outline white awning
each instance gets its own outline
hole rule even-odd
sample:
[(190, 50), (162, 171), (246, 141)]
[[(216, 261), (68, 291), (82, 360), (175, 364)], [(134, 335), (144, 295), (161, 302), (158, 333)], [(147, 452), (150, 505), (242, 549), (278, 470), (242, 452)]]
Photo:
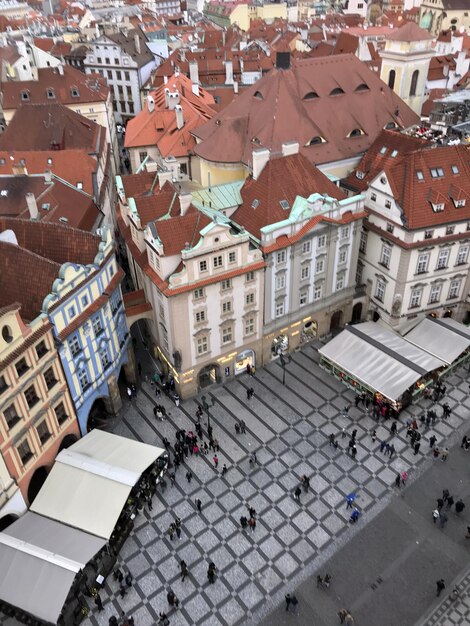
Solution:
[(442, 360), (447, 364), (453, 363), (470, 345), (470, 329), (466, 326), (450, 318), (425, 318), (409, 332), (405, 336), (406, 340)]
[(443, 366), (443, 362), (432, 355), (411, 344), (392, 331), (372, 322), (366, 322), (361, 324), (348, 327), (319, 350), (319, 354), (345, 372), (368, 387), (377, 391), (392, 401), (398, 400), (403, 393), (427, 373)]
[(106, 543), (106, 541), (29, 512), (0, 533), (0, 599), (25, 611), (47, 622), (56, 623), (76, 575), (85, 565)]

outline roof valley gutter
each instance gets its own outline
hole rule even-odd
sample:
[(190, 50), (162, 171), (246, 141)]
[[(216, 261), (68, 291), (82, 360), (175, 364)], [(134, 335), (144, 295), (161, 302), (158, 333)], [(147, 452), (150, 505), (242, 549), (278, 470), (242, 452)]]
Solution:
[(349, 325), (344, 328), (367, 343), (373, 346), (412, 370), (423, 376), (429, 371), (421, 367), (384, 345), (384, 344), (377, 341), (361, 331), (356, 326)]

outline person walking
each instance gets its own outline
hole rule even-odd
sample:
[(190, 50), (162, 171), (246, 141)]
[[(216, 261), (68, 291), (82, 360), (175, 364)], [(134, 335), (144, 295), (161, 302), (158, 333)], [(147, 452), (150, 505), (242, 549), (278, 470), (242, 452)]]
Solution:
[(461, 499), (459, 499), (455, 504), (455, 510), (457, 514), (459, 514), (464, 511), (465, 505)]
[(420, 447), (420, 442), (418, 442), (414, 444), (414, 455), (417, 455), (419, 451)]
[(395, 481), (395, 486), (399, 488), (400, 488), (401, 484), (401, 475), (399, 472), (396, 476)]
[(449, 454), (449, 450), (450, 449), (446, 448), (441, 452), (441, 461), (444, 462), (447, 460)]
[(347, 503), (347, 509), (351, 508), (351, 509), (353, 508), (353, 504), (355, 500), (355, 498), (354, 496), (350, 494), (346, 499)]
[(222, 476), (225, 476), (227, 474), (228, 470), (227, 465), (224, 463), (222, 470)]
[(390, 431), (391, 436), (395, 436), (397, 433), (397, 422), (395, 421), (393, 421), (391, 426)]
[(338, 615), (340, 619), (340, 623), (343, 624), (347, 615), (349, 614), (349, 611), (347, 609), (343, 608), (338, 611)]
[(403, 486), (407, 485), (406, 484), (407, 478), (408, 480), (408, 475), (406, 471), (403, 471), (401, 475), (401, 478)]
[(217, 469), (219, 461), (217, 454), (215, 454), (213, 458), (214, 465), (216, 469)]
[(434, 435), (432, 435), (429, 440), (429, 443), (430, 449), (433, 449), (437, 441), (437, 437)]
[(249, 524), (250, 527), (253, 535), (254, 532), (256, 527), (256, 520), (254, 516), (250, 517)]
[(210, 585), (211, 584), (215, 583), (216, 565), (212, 562), (210, 562), (209, 565), (207, 573), (207, 577), (209, 581)]
[(240, 423), (240, 429), (242, 434), (246, 434), (246, 424), (244, 420), (241, 420)]
[(168, 536), (169, 534), (170, 541), (173, 541), (174, 536), (176, 529), (175, 530), (175, 526), (172, 522), (172, 524), (170, 524), (168, 529), (167, 531)]
[(198, 498), (195, 499), (196, 508), (199, 514), (200, 512), (201, 514), (202, 507), (202, 503), (200, 499)]
[(443, 530), (448, 520), (448, 518), (445, 514), (441, 512), (440, 515), (440, 526), (441, 530)]
[(432, 513), (433, 523), (435, 524), (440, 516), (439, 510), (438, 509), (434, 509)]
[(240, 519), (240, 523), (242, 527), (242, 529), (246, 529), (248, 525), (248, 520), (246, 516), (241, 516)]
[(444, 499), (442, 498), (438, 498), (437, 501), (437, 508), (439, 512), (440, 512), (444, 505)]
[[(462, 438), (461, 445), (460, 447), (464, 449), (466, 445), (468, 439), (466, 435)], [(470, 385), (469, 386), (470, 388)]]
[(189, 573), (187, 565), (185, 561), (183, 560), (182, 559), (180, 563), (181, 577), (181, 581), (184, 581), (186, 577)]
[(192, 483), (191, 482), (193, 475), (191, 471), (189, 469), (186, 473), (186, 478), (188, 483)]
[(453, 496), (449, 495), (447, 498), (446, 504), (446, 508), (450, 510), (454, 503), (454, 499)]
[(182, 538), (181, 537), (181, 529), (182, 523), (180, 518), (178, 517), (176, 517), (175, 522), (175, 528), (178, 539)]
[(133, 581), (132, 574), (129, 572), (128, 572), (125, 577), (125, 582), (128, 588), (130, 588), (132, 585)]
[(297, 486), (297, 487), (294, 492), (294, 499), (298, 502), (300, 502), (301, 490), (300, 486)]
[(291, 597), (289, 593), (288, 592), (285, 596), (286, 607), (285, 610), (288, 611), (291, 603)]
[(396, 450), (394, 444), (391, 444), (389, 450), (389, 454), (391, 460), (393, 456), (394, 455)]
[(444, 579), (440, 578), (436, 583), (436, 596), (438, 597), (445, 588), (446, 587)]
[(179, 604), (179, 600), (176, 595), (171, 588), (170, 588), (167, 594), (167, 600), (170, 606), (174, 606), (174, 607), (178, 608)]
[(100, 612), (104, 610), (104, 609), (100, 595), (99, 596), (99, 593), (95, 595), (94, 601), (98, 609), (98, 612)]

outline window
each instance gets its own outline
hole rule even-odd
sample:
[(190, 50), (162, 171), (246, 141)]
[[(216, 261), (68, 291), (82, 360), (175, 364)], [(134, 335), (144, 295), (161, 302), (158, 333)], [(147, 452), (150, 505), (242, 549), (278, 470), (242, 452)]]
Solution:
[(424, 254), (420, 254), (418, 257), (416, 272), (418, 274), (427, 272), (428, 268), (429, 259), (429, 255), (430, 254), (426, 253)]
[(63, 424), (68, 418), (63, 402), (61, 402), (53, 408), (59, 425)]
[(342, 227), (340, 233), (340, 238), (343, 239), (348, 238), (349, 236), (349, 226), (345, 226), (347, 227)]
[(85, 307), (88, 305), (88, 296), (84, 295), (81, 299), (82, 306)]
[(47, 94), (47, 98), (50, 99), (55, 99), (55, 94), (54, 89), (50, 88), (49, 88), (46, 90)]
[(89, 380), (87, 371), (85, 367), (81, 367), (78, 371), (78, 378), (79, 382), (82, 392), (84, 392), (89, 386)]
[(456, 264), (459, 265), (466, 264), (467, 262), (469, 250), (469, 246), (465, 245), (466, 246), (461, 246), (458, 251)]
[(34, 384), (33, 384), (25, 390), (24, 395), (29, 408), (31, 409), (33, 407), (39, 402), (39, 398), (37, 395), (36, 390)]
[(205, 260), (199, 262), (199, 270), (200, 272), (204, 272), (207, 271), (207, 261)]
[(390, 223), (387, 223), (386, 228), (387, 232), (391, 234), (393, 234), (394, 230), (394, 225)]
[(232, 328), (231, 326), (227, 326), (222, 329), (222, 343), (224, 344), (232, 342)]
[(444, 249), (439, 251), (438, 260), (436, 269), (443, 269), (447, 268), (450, 251), (448, 249)]
[(336, 291), (343, 289), (344, 285), (344, 275), (340, 274), (342, 275), (338, 275), (336, 281)]
[(343, 264), (346, 262), (347, 258), (347, 249), (343, 249), (345, 250), (340, 250), (338, 261), (339, 264)]
[(416, 289), (412, 289), (411, 294), (409, 308), (415, 308), (420, 306), (421, 302), (422, 293), (423, 293), (421, 288), (414, 288)]
[(116, 70), (116, 79), (120, 81), (121, 79), (122, 81), (122, 75), (120, 70)]
[(466, 199), (462, 198), (463, 199), (456, 199), (454, 200), (454, 204), (456, 208), (461, 208), (465, 206), (466, 204)]
[(202, 288), (198, 288), (193, 291), (194, 299), (200, 299), (204, 297), (204, 289)]
[(213, 266), (214, 268), (218, 268), (222, 266), (223, 262), (223, 258), (220, 254), (219, 256), (213, 257)]
[(222, 281), (221, 286), (221, 290), (224, 291), (230, 290), (232, 286), (232, 282), (231, 279), (226, 279)]
[(412, 75), (412, 77), (410, 87), (409, 96), (412, 97), (416, 95), (417, 83), (418, 83), (419, 75), (419, 70), (415, 70)]
[(305, 305), (308, 301), (308, 290), (303, 290), (300, 292), (299, 301), (299, 305), (301, 306)]
[(384, 301), (385, 291), (386, 286), (384, 281), (378, 279), (376, 285), (375, 296), (378, 300), (382, 302)]
[(245, 335), (249, 335), (254, 333), (255, 331), (255, 321), (253, 317), (250, 317), (245, 319), (245, 323), (244, 328)]
[(432, 239), (434, 234), (434, 231), (432, 230), (425, 230), (424, 235), (424, 239)]
[(424, 180), (424, 175), (422, 171), (421, 170), (417, 170), (416, 172), (416, 176), (419, 182)]
[(316, 273), (322, 273), (324, 270), (324, 260), (322, 259), (317, 259), (316, 262), (316, 267), (315, 269)]
[(208, 350), (208, 341), (206, 336), (202, 336), (197, 338), (197, 355), (201, 355), (207, 352)]
[(358, 286), (363, 284), (363, 274), (364, 266), (362, 263), (358, 263), (356, 271), (355, 281)]
[(281, 316), (284, 315), (284, 302), (277, 302), (275, 308), (275, 316), (276, 318)]
[(254, 271), (251, 271), (246, 274), (246, 282), (250, 282), (254, 281), (255, 276), (254, 275)]
[(95, 336), (99, 336), (104, 330), (103, 328), (101, 319), (99, 315), (96, 315), (92, 320), (92, 325)]
[(451, 235), (453, 234), (455, 230), (455, 226), (447, 226), (446, 229), (446, 235)]
[(43, 340), (37, 344), (35, 348), (38, 359), (40, 359), (47, 354), (48, 350), (45, 341)]
[(374, 194), (372, 191), (371, 196), (371, 201), (375, 201), (374, 202), (377, 200), (377, 196), (375, 192)]
[(68, 310), (68, 315), (70, 319), (74, 317), (76, 314), (76, 312), (75, 307), (71, 306)]
[(30, 446), (27, 440), (26, 439), (22, 442), (21, 442), (17, 448), (17, 451), (24, 466), (25, 465), (26, 465), (31, 458), (33, 458), (33, 454), (31, 450)]
[(277, 252), (276, 259), (277, 264), (280, 264), (285, 263), (286, 259), (286, 251), (284, 250)]
[(314, 288), (313, 298), (315, 301), (319, 300), (322, 296), (322, 285), (316, 285)]
[(391, 201), (387, 199), (386, 201), (385, 199), (385, 208), (390, 209), (391, 207)]
[(304, 280), (309, 278), (310, 276), (310, 265), (303, 265), (301, 268), (301, 280)]
[(195, 319), (196, 323), (200, 323), (205, 321), (206, 317), (205, 312), (205, 310), (202, 310), (195, 313)]
[(393, 90), (394, 88), (395, 81), (396, 75), (396, 71), (392, 69), (391, 71), (390, 69), (388, 80), (388, 84), (389, 88)]
[(232, 311), (232, 303), (230, 300), (222, 303), (222, 314), (229, 313)]
[(275, 282), (275, 289), (277, 290), (284, 289), (286, 284), (286, 278), (285, 273), (281, 273), (281, 274), (276, 275)]
[(22, 419), (18, 415), (14, 404), (9, 405), (3, 412), (6, 423), (9, 430), (10, 430)]
[(368, 236), (366, 232), (362, 231), (360, 237), (360, 243), (359, 248), (360, 252), (365, 253), (366, 253), (367, 243), (367, 238)]
[(438, 168), (430, 168), (431, 177), (434, 178), (439, 178), (444, 176), (444, 172), (442, 168), (440, 167), (436, 167)]
[(125, 79), (126, 81), (130, 81), (130, 75), (129, 71), (125, 71), (124, 74)]
[(81, 350), (81, 347), (78, 335), (74, 335), (69, 341), (69, 348), (71, 352), (72, 356), (76, 356)]
[(388, 268), (390, 267), (391, 253), (392, 252), (390, 247), (386, 245), (383, 245), (382, 248), (381, 253), (380, 264)]
[(235, 263), (236, 261), (236, 252), (234, 251), (230, 252), (229, 253), (228, 258), (228, 262), (231, 263)]
[(0, 394), (4, 392), (8, 387), (4, 376), (2, 374), (0, 377)]
[(308, 241), (303, 242), (302, 247), (302, 254), (305, 254), (310, 253), (311, 249), (311, 242), (310, 240)]
[(21, 100), (24, 101), (29, 101), (30, 97), (29, 92), (27, 91), (22, 91), (21, 94)]
[(139, 154), (140, 163), (144, 163), (142, 162), (147, 158), (148, 154), (147, 151), (140, 151)]
[(46, 420), (44, 420), (40, 422), (36, 428), (41, 444), (44, 444), (51, 436)]
[(326, 245), (326, 236), (324, 235), (322, 235), (318, 237), (317, 242), (317, 247), (320, 248), (324, 248)]
[(15, 365), (15, 367), (19, 378), (21, 376), (28, 371), (29, 367), (25, 358), (24, 357), (17, 361)]
[(44, 373), (44, 379), (48, 390), (52, 389), (57, 383), (58, 381), (54, 373), (53, 367), (49, 367)]
[(249, 305), (254, 303), (254, 292), (252, 292), (247, 294), (246, 293), (245, 300), (246, 304)]
[(456, 280), (452, 280), (450, 284), (448, 296), (448, 299), (455, 298), (457, 298), (459, 295), (461, 285), (461, 281), (462, 280), (458, 279)]
[(440, 300), (441, 290), (441, 286), (440, 284), (436, 284), (431, 286), (429, 303), (435, 303), (439, 301)]
[(432, 208), (434, 212), (440, 212), (444, 210), (444, 206), (445, 206), (443, 202), (439, 203), (431, 203)]
[(453, 174), (459, 174), (459, 169), (457, 165), (452, 165), (451, 168)]
[(103, 346), (100, 350), (99, 353), (102, 366), (104, 370), (110, 365), (110, 361), (107, 348)]
[(166, 317), (165, 316), (165, 312), (164, 308), (162, 304), (159, 304), (159, 316), (162, 318)]

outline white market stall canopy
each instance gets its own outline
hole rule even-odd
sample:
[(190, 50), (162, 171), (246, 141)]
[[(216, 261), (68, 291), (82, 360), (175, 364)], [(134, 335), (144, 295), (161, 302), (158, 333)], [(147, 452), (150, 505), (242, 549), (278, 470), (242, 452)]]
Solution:
[(47, 622), (56, 624), (76, 574), (103, 548), (107, 541), (30, 512), (28, 512), (0, 533), (0, 598), (11, 605), (19, 608)]
[(357, 380), (362, 382), (368, 387), (377, 391), (392, 401), (398, 400), (402, 394), (427, 373), (444, 366), (445, 362), (417, 347), (395, 333), (374, 322), (365, 322), (360, 324), (346, 326), (344, 330), (318, 351), (320, 355)]
[(71, 447), (60, 452), (52, 469), (42, 488), (31, 506), (32, 511), (109, 540), (132, 488), (138, 481), (142, 473), (158, 458), (165, 452), (163, 449), (96, 429), (94, 429)]
[(420, 322), (409, 332), (405, 335), (405, 339), (414, 345), (419, 347), (442, 360), (448, 365), (454, 362), (470, 345), (470, 329), (466, 326), (450, 318), (425, 318)]

